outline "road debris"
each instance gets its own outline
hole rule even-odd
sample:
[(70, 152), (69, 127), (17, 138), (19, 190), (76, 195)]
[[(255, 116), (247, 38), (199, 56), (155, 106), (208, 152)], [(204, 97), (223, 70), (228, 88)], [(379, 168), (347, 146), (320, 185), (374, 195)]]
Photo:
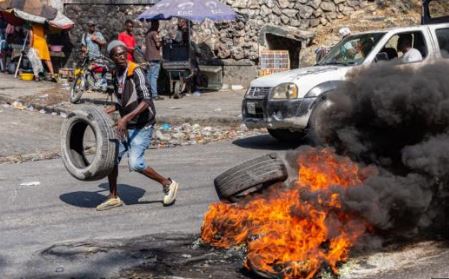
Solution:
[(199, 144), (205, 144), (218, 141), (234, 139), (263, 134), (267, 133), (265, 129), (257, 129), (249, 131), (244, 124), (236, 127), (222, 126), (213, 127), (209, 126), (203, 127), (195, 122), (195, 124), (185, 123), (180, 125), (172, 126), (167, 123), (165, 123), (160, 126), (155, 126), (152, 148), (159, 148), (181, 146)]
[(20, 186), (39, 186), (41, 183), (38, 181), (33, 181), (31, 182), (25, 182), (20, 184)]
[(12, 104), (13, 107), (20, 110), (24, 110), (25, 108), (25, 107), (22, 103), (18, 101), (14, 101)]

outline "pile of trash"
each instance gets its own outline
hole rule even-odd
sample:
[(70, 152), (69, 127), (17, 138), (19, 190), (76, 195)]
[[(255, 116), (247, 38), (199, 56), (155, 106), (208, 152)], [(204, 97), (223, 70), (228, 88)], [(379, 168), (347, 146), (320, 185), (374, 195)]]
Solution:
[[(205, 144), (225, 140), (229, 140), (259, 135), (266, 134), (266, 129), (258, 129), (248, 130), (246, 126), (243, 124), (239, 126), (202, 126), (199, 124), (184, 123), (180, 125), (174, 125), (167, 123), (155, 126), (151, 148), (161, 148), (201, 144)], [(3, 107), (10, 107), (15, 109), (39, 112), (45, 114), (49, 114), (66, 118), (67, 114), (63, 112), (47, 111), (44, 109), (39, 110), (30, 105), (28, 107), (19, 101), (15, 101), (11, 105), (7, 104), (2, 104)]]
[(42, 109), (39, 110), (34, 107), (31, 105), (25, 106), (22, 102), (18, 101), (15, 101), (11, 104), (4, 103), (0, 105), (4, 108), (13, 108), (19, 110), (24, 110), (32, 112), (37, 112), (37, 111), (42, 114), (50, 114), (54, 116), (59, 116), (63, 118), (67, 118), (67, 114), (64, 112), (58, 112)]
[(172, 126), (170, 123), (164, 123), (161, 125), (156, 125), (153, 134), (152, 148), (159, 148), (181, 146), (199, 144), (205, 144), (218, 141), (241, 138), (256, 135), (265, 134), (266, 130), (262, 129), (248, 130), (244, 124), (236, 127), (217, 126), (219, 127), (204, 126), (204, 127), (198, 124), (185, 123), (181, 125)]

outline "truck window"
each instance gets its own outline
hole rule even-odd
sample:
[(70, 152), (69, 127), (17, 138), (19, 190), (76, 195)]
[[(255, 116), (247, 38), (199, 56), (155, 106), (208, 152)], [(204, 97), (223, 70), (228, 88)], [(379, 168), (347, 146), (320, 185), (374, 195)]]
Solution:
[(414, 32), (409, 32), (396, 34), (392, 36), (380, 51), (386, 53), (389, 60), (394, 60), (399, 59), (399, 61), (404, 63), (417, 62), (424, 59), (428, 55), (428, 51), (424, 36), (421, 31), (416, 31)]
[(436, 34), (438, 42), (439, 47), (443, 58), (449, 58), (449, 28), (445, 28), (443, 29), (438, 29), (436, 30)]
[(434, 1), (430, 1), (429, 6), (430, 17), (433, 18), (438, 18), (445, 17), (449, 16), (449, 2), (445, 0), (432, 0)]
[(341, 41), (329, 51), (329, 53), (319, 61), (318, 65), (341, 65), (345, 66), (352, 65), (358, 65), (362, 64), (373, 48), (375, 47), (379, 40), (383, 37), (385, 33), (367, 33), (347, 37)]

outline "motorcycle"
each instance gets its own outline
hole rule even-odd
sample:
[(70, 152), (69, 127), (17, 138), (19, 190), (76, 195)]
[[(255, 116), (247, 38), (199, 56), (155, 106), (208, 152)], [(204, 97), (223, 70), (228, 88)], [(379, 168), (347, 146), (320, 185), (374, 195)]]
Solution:
[(111, 94), (114, 89), (112, 71), (112, 61), (104, 56), (91, 60), (86, 55), (82, 61), (79, 68), (78, 66), (74, 72), (74, 78), (73, 82), (71, 86), (70, 95), (70, 102), (75, 104), (79, 102), (83, 94), (88, 91), (93, 91)]

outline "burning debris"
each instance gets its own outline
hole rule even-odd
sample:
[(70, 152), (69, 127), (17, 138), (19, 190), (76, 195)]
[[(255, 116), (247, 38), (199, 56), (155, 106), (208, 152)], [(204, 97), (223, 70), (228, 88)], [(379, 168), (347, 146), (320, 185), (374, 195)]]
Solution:
[(334, 273), (338, 273), (337, 265), (348, 257), (349, 250), (360, 236), (370, 227), (363, 219), (343, 209), (340, 193), (347, 189), (360, 187), (370, 172), (375, 173), (369, 168), (360, 168), (347, 158), (335, 155), (331, 149), (322, 149), (304, 148), (298, 157), (299, 171), (298, 179), (292, 188), (272, 187), (269, 192), (238, 204), (218, 203), (211, 205), (204, 221), (201, 236), (204, 242), (216, 247), (225, 248), (245, 244), (248, 250), (245, 267), (259, 273), (274, 277), (279, 276), (286, 278), (312, 278), (324, 265), (328, 265)]
[(328, 267), (334, 274), (338, 274), (338, 265), (348, 259), (350, 248), (370, 240), (370, 235), (407, 238), (420, 236), (439, 235), (447, 233), (447, 208), (449, 169), (449, 82), (447, 78), (449, 63), (435, 63), (415, 69), (388, 65), (376, 66), (353, 73), (349, 81), (334, 94), (327, 96), (333, 105), (320, 117), (327, 133), (318, 135), (320, 139), (335, 146), (336, 155), (331, 148), (318, 149), (303, 147), (287, 156), (295, 159), (299, 176), (290, 188), (280, 185), (273, 186), (265, 193), (251, 197), (237, 204), (218, 203), (211, 205), (204, 219), (201, 235), (203, 241), (215, 247), (226, 248), (245, 244), (248, 250), (244, 265), (248, 269), (267, 277), (298, 278), (314, 278), (321, 269)]

